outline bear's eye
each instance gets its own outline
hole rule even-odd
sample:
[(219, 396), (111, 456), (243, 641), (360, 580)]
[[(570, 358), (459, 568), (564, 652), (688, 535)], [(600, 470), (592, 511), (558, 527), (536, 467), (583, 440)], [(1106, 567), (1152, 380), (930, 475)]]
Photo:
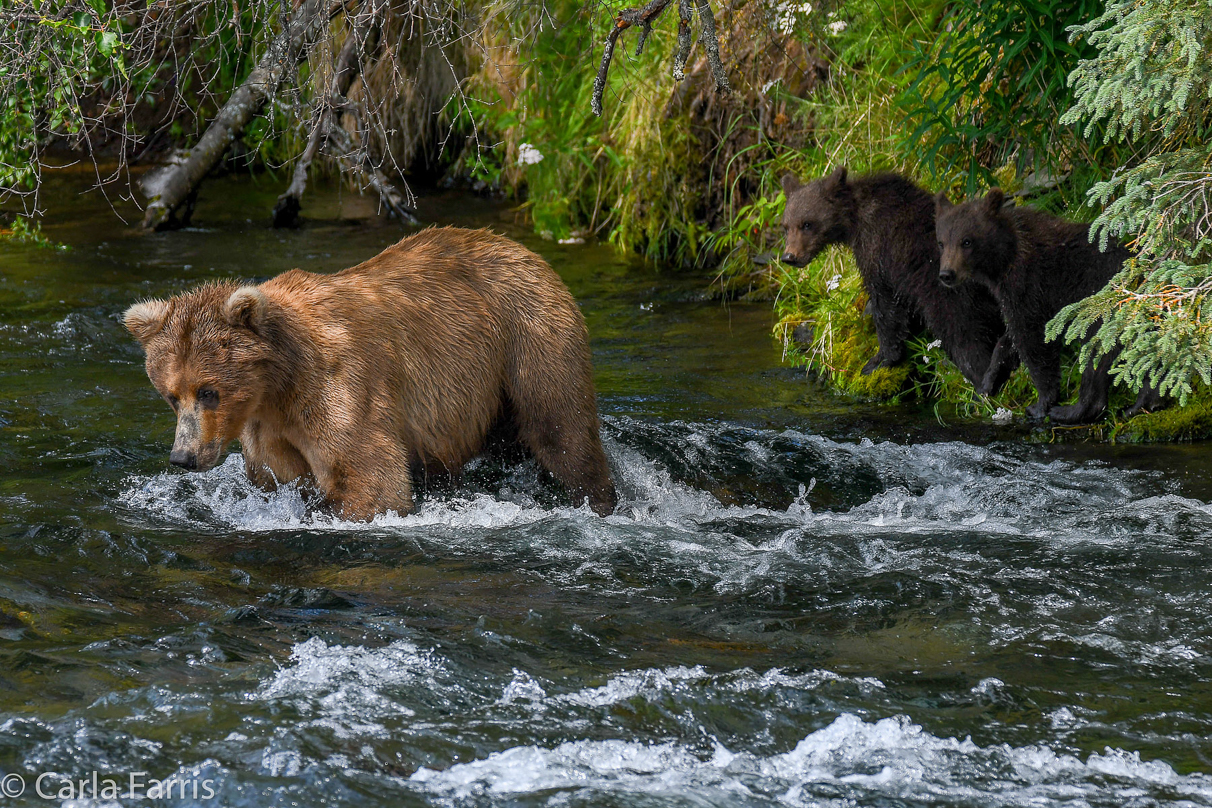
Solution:
[(943, 243), (941, 240), (937, 242), (937, 244), (940, 249), (941, 250), (945, 248), (944, 241)]
[(179, 405), (179, 400), (177, 396), (170, 394), (166, 398), (171, 407), (175, 410), (177, 410)]
[(203, 387), (198, 390), (197, 397), (198, 402), (205, 408), (213, 408), (218, 406), (219, 400), (219, 394), (215, 389), (208, 387)]
[(971, 239), (964, 239), (962, 242), (962, 246), (966, 248), (971, 246), (972, 242), (971, 243)]
[(810, 231), (813, 227), (813, 223), (809, 221), (802, 223), (801, 227), (805, 231)]

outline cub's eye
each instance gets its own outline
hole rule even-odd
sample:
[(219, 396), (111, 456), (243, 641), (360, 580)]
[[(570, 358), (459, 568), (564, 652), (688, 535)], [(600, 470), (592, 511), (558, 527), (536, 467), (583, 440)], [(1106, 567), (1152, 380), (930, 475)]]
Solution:
[(971, 239), (964, 239), (962, 242), (962, 246), (966, 248), (971, 246), (972, 242), (971, 243)]
[(938, 241), (937, 244), (940, 249), (940, 250), (944, 249), (944, 244), (942, 241)]
[(218, 406), (219, 400), (219, 394), (215, 389), (208, 387), (203, 387), (198, 390), (197, 397), (199, 404), (206, 408), (213, 408)]
[(805, 231), (809, 231), (813, 229), (813, 222), (804, 222), (800, 227)]
[(166, 396), (166, 399), (174, 411), (178, 409), (179, 405), (179, 400), (177, 396), (169, 394), (171, 395)]

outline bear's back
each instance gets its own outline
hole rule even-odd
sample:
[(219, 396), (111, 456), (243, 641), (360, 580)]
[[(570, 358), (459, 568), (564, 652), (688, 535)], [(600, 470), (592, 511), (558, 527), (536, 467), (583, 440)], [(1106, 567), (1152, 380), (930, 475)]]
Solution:
[(1020, 283), (1026, 281), (1048, 292), (1048, 301), (1056, 311), (1069, 303), (1085, 298), (1103, 288), (1130, 255), (1130, 251), (1118, 243), (1110, 243), (1106, 252), (1101, 251), (1097, 242), (1090, 242), (1090, 224), (1075, 222), (1024, 206), (1005, 210), (1013, 225), (1018, 243), (1015, 271), (1020, 277)]

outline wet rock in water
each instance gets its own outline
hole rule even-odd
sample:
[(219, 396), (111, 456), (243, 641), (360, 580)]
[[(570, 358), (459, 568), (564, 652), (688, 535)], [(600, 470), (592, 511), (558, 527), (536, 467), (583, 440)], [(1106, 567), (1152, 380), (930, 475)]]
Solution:
[(228, 610), (223, 616), (222, 621), (232, 623), (249, 623), (263, 621), (255, 605), (246, 605)]
[(258, 605), (269, 607), (305, 609), (342, 609), (351, 608), (353, 604), (330, 590), (325, 588), (301, 588), (276, 586), (273, 590), (258, 601)]
[(806, 321), (800, 323), (795, 326), (791, 333), (791, 339), (793, 343), (799, 347), (804, 348), (812, 346), (814, 338), (814, 328), (811, 323)]

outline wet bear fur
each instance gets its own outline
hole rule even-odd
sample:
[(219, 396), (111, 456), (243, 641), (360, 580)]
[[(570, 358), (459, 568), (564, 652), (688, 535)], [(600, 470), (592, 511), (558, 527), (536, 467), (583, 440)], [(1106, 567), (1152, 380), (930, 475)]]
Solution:
[(293, 269), (257, 286), (215, 282), (174, 298), (141, 302), (125, 312), (125, 325), (144, 346), (149, 379), (178, 415), (171, 462), (192, 470), (215, 467), (234, 438), (241, 441), (248, 477), (265, 490), (296, 479), (322, 493), (331, 508), (346, 518), (365, 520), (390, 509), (403, 514), (413, 510), (413, 474), (453, 474), (482, 449), (490, 433), (510, 433), (581, 502), (586, 496), (597, 514), (612, 513), (617, 498), (600, 440), (587, 330), (579, 308), (563, 282), (543, 259), (516, 243), (485, 230), (434, 228), (410, 236), (362, 264), (328, 276)]
[[(1028, 370), (1039, 398), (1027, 411), (1034, 418), (1050, 416), (1053, 421), (1068, 424), (1085, 423), (1097, 418), (1106, 410), (1114, 352), (1083, 371), (1078, 403), (1059, 407), (1062, 347), (1059, 341), (1045, 341), (1045, 325), (1064, 307), (1101, 290), (1132, 254), (1121, 244), (1110, 244), (1105, 253), (1089, 240), (1089, 225), (1073, 222), (1026, 207), (1004, 207), (1004, 193), (995, 187), (984, 196), (954, 206), (942, 192), (936, 198), (936, 226), (941, 250), (940, 279), (946, 284), (961, 288), (975, 285), (988, 289), (997, 301), (1007, 326), (1007, 342), (1011, 342)], [(1142, 391), (1142, 401), (1152, 395), (1152, 391)]]
[(879, 345), (878, 353), (867, 362), (862, 373), (899, 364), (906, 358), (905, 340), (926, 327), (966, 378), (985, 395), (999, 390), (1018, 362), (1013, 352), (999, 357), (998, 367), (990, 368), (997, 344), (1005, 329), (995, 300), (986, 289), (974, 284), (955, 288), (944, 287), (938, 280), (939, 256), (934, 224), (934, 202), (930, 194), (903, 177), (888, 172), (848, 179), (846, 167), (840, 167), (828, 176), (803, 184), (792, 174), (784, 176), (781, 183), (787, 199), (783, 220), (786, 241), (782, 261), (797, 267), (808, 265), (828, 244), (844, 244), (852, 250), (867, 293)]

